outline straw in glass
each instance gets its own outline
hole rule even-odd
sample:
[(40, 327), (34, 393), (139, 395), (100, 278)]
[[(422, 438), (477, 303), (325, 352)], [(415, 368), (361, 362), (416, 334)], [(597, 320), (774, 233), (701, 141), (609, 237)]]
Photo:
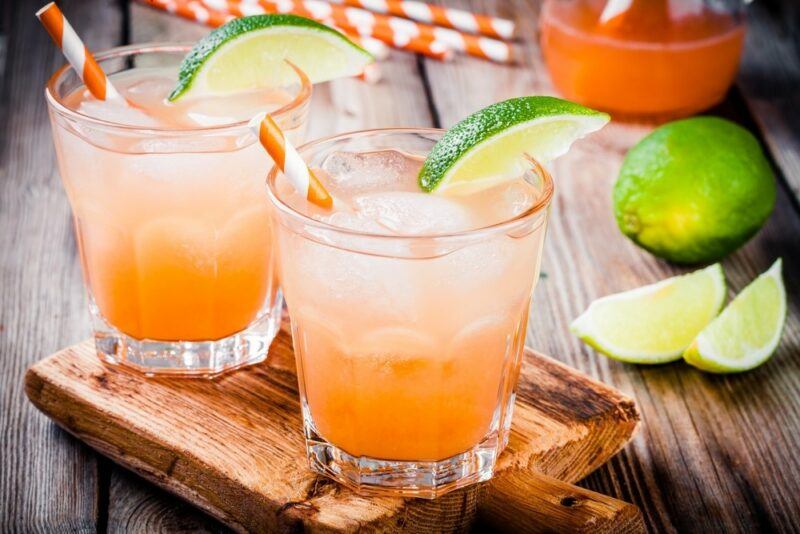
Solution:
[(280, 128), (268, 113), (258, 113), (248, 124), (277, 166), (294, 188), (310, 202), (321, 207), (330, 209), (333, 205), (333, 198), (314, 174), (308, 167), (288, 140)]
[(54, 2), (51, 2), (37, 11), (36, 15), (73, 68), (94, 97), (102, 101), (113, 101), (127, 104), (126, 100), (113, 86), (92, 55)]

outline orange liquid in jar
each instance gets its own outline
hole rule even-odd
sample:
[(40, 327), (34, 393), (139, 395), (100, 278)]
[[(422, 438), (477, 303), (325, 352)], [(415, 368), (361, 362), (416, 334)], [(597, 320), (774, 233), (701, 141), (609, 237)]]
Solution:
[(541, 45), (553, 83), (565, 97), (588, 106), (624, 116), (653, 117), (675, 117), (689, 115), (706, 109), (722, 100), (736, 75), (744, 41), (744, 26), (738, 15), (730, 11), (713, 11), (698, 0), (635, 0), (627, 10), (601, 23), (601, 15), (608, 0), (548, 0), (543, 7), (541, 17)]

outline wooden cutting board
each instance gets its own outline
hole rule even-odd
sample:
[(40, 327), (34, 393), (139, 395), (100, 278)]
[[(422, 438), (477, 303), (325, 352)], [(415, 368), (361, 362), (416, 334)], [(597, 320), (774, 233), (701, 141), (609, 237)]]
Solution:
[(310, 531), (441, 532), (464, 531), (477, 521), (482, 527), (515, 532), (641, 532), (642, 518), (635, 506), (571, 485), (608, 460), (626, 444), (640, 420), (634, 402), (621, 393), (547, 357), (528, 351), (522, 370), (509, 445), (499, 460), (499, 471), (491, 482), (453, 492), (436, 500), (361, 497), (308, 470), (305, 457), (294, 359), (288, 334), (281, 332), (272, 346), (267, 362), (211, 380), (152, 379), (102, 364), (95, 355), (93, 342), (87, 341), (61, 351), (33, 365), (25, 375), (26, 393), (34, 405), (65, 429), (120, 464), (185, 499), (239, 531), (266, 532)]

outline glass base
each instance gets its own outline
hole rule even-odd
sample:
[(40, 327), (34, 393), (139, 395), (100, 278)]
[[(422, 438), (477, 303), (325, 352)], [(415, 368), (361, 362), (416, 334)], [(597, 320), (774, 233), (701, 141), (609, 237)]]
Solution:
[(305, 424), (306, 444), (310, 468), (315, 472), (328, 477), (362, 495), (427, 498), (434, 499), (454, 490), (490, 479), (493, 475), (497, 457), (501, 449), (497, 434), (493, 433), (473, 448), (463, 453), (438, 461), (396, 461), (352, 456), (328, 442), (316, 432), (311, 422), (307, 420)]
[(266, 359), (269, 346), (280, 328), (283, 299), (279, 292), (272, 309), (244, 330), (228, 337), (212, 341), (162, 341), (132, 338), (105, 323), (99, 316), (99, 310), (91, 309), (96, 323), (103, 322), (102, 326), (93, 330), (98, 357), (110, 365), (120, 365), (151, 377), (164, 375), (191, 378), (210, 378), (246, 366), (262, 362)]

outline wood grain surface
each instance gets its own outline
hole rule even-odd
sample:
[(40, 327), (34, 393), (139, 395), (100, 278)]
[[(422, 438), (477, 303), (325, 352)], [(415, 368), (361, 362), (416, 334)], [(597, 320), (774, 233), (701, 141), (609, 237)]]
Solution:
[[(652, 532), (800, 532), (800, 355), (800, 218), (796, 196), (800, 174), (798, 159), (798, 5), (792, 0), (758, 0), (751, 5), (746, 52), (738, 84), (724, 104), (710, 111), (741, 122), (763, 140), (772, 157), (780, 184), (777, 207), (768, 224), (750, 243), (723, 262), (732, 295), (782, 255), (790, 314), (779, 353), (764, 367), (739, 376), (709, 376), (680, 363), (656, 367), (637, 367), (608, 360), (579, 343), (568, 331), (568, 324), (596, 297), (684, 272), (636, 248), (613, 226), (609, 191), (624, 151), (652, 128), (652, 124), (614, 124), (593, 139), (582, 143), (556, 167), (557, 192), (544, 259), (544, 274), (534, 298), (527, 344), (620, 389), (635, 398), (642, 412), (642, 429), (629, 447), (580, 483), (583, 487), (639, 505)], [(46, 78), (62, 61), (32, 15), (42, 2), (25, 0), (0, 3), (0, 252), (0, 432), (0, 530), (32, 532), (73, 531), (126, 532), (225, 531), (224, 526), (99, 457), (54, 427), (25, 402), (21, 389), (24, 368), (46, 354), (87, 337), (88, 328), (67, 202), (58, 180), (41, 89)], [(447, 65), (397, 52), (382, 65), (386, 80), (372, 87), (345, 79), (315, 88), (310, 138), (362, 127), (398, 125), (449, 125), (483, 105), (511, 96), (552, 91), (536, 42), (537, 1), (455, 0), (446, 3), (513, 18), (521, 24), (521, 66), (501, 66), (461, 57)], [(208, 30), (123, 1), (63, 0), (61, 7), (92, 48), (148, 39), (195, 38)]]
[(644, 532), (642, 515), (637, 507), (594, 492), (573, 486), (565, 491), (564, 483), (559, 480), (539, 475), (528, 469), (514, 468), (502, 472), (490, 485), (491, 491), (483, 491), (474, 531), (490, 530), (494, 532), (559, 532), (605, 534), (628, 534)]
[(527, 351), (519, 382), (514, 423), (507, 449), (500, 458), (496, 480), (448, 494), (436, 500), (361, 497), (307, 469), (294, 358), (289, 334), (282, 332), (272, 345), (268, 362), (212, 380), (151, 379), (120, 369), (107, 368), (97, 359), (92, 340), (73, 346), (34, 365), (26, 374), (26, 393), (34, 405), (71, 433), (120, 464), (202, 508), (236, 530), (266, 532), (367, 530), (382, 532), (461, 531), (472, 522), (478, 510), (486, 523), (508, 531), (522, 524), (528, 532), (567, 531), (602, 525), (609, 531), (641, 526), (641, 516), (635, 506), (564, 483), (578, 480), (608, 460), (628, 442), (639, 420), (634, 403), (622, 394), (547, 357)]
[(791, 1), (779, 2), (762, 1), (754, 4), (749, 11), (751, 27), (757, 31), (749, 31), (737, 85), (746, 99), (747, 104), (759, 126), (765, 141), (782, 171), (786, 183), (797, 202), (796, 207), (800, 207), (800, 3)]
[[(37, 415), (23, 395), (21, 377), (40, 351), (54, 351), (88, 334), (88, 321), (69, 208), (57, 171), (43, 92), (46, 80), (64, 61), (32, 13), (44, 2), (2, 2), (0, 13), (3, 38), (0, 42), (0, 253), (0, 459), (0, 530), (15, 532), (94, 532), (100, 516), (99, 494), (106, 493), (97, 455)], [(62, 2), (78, 32), (94, 46), (103, 48), (121, 44), (123, 18), (119, 6), (111, 2)]]

